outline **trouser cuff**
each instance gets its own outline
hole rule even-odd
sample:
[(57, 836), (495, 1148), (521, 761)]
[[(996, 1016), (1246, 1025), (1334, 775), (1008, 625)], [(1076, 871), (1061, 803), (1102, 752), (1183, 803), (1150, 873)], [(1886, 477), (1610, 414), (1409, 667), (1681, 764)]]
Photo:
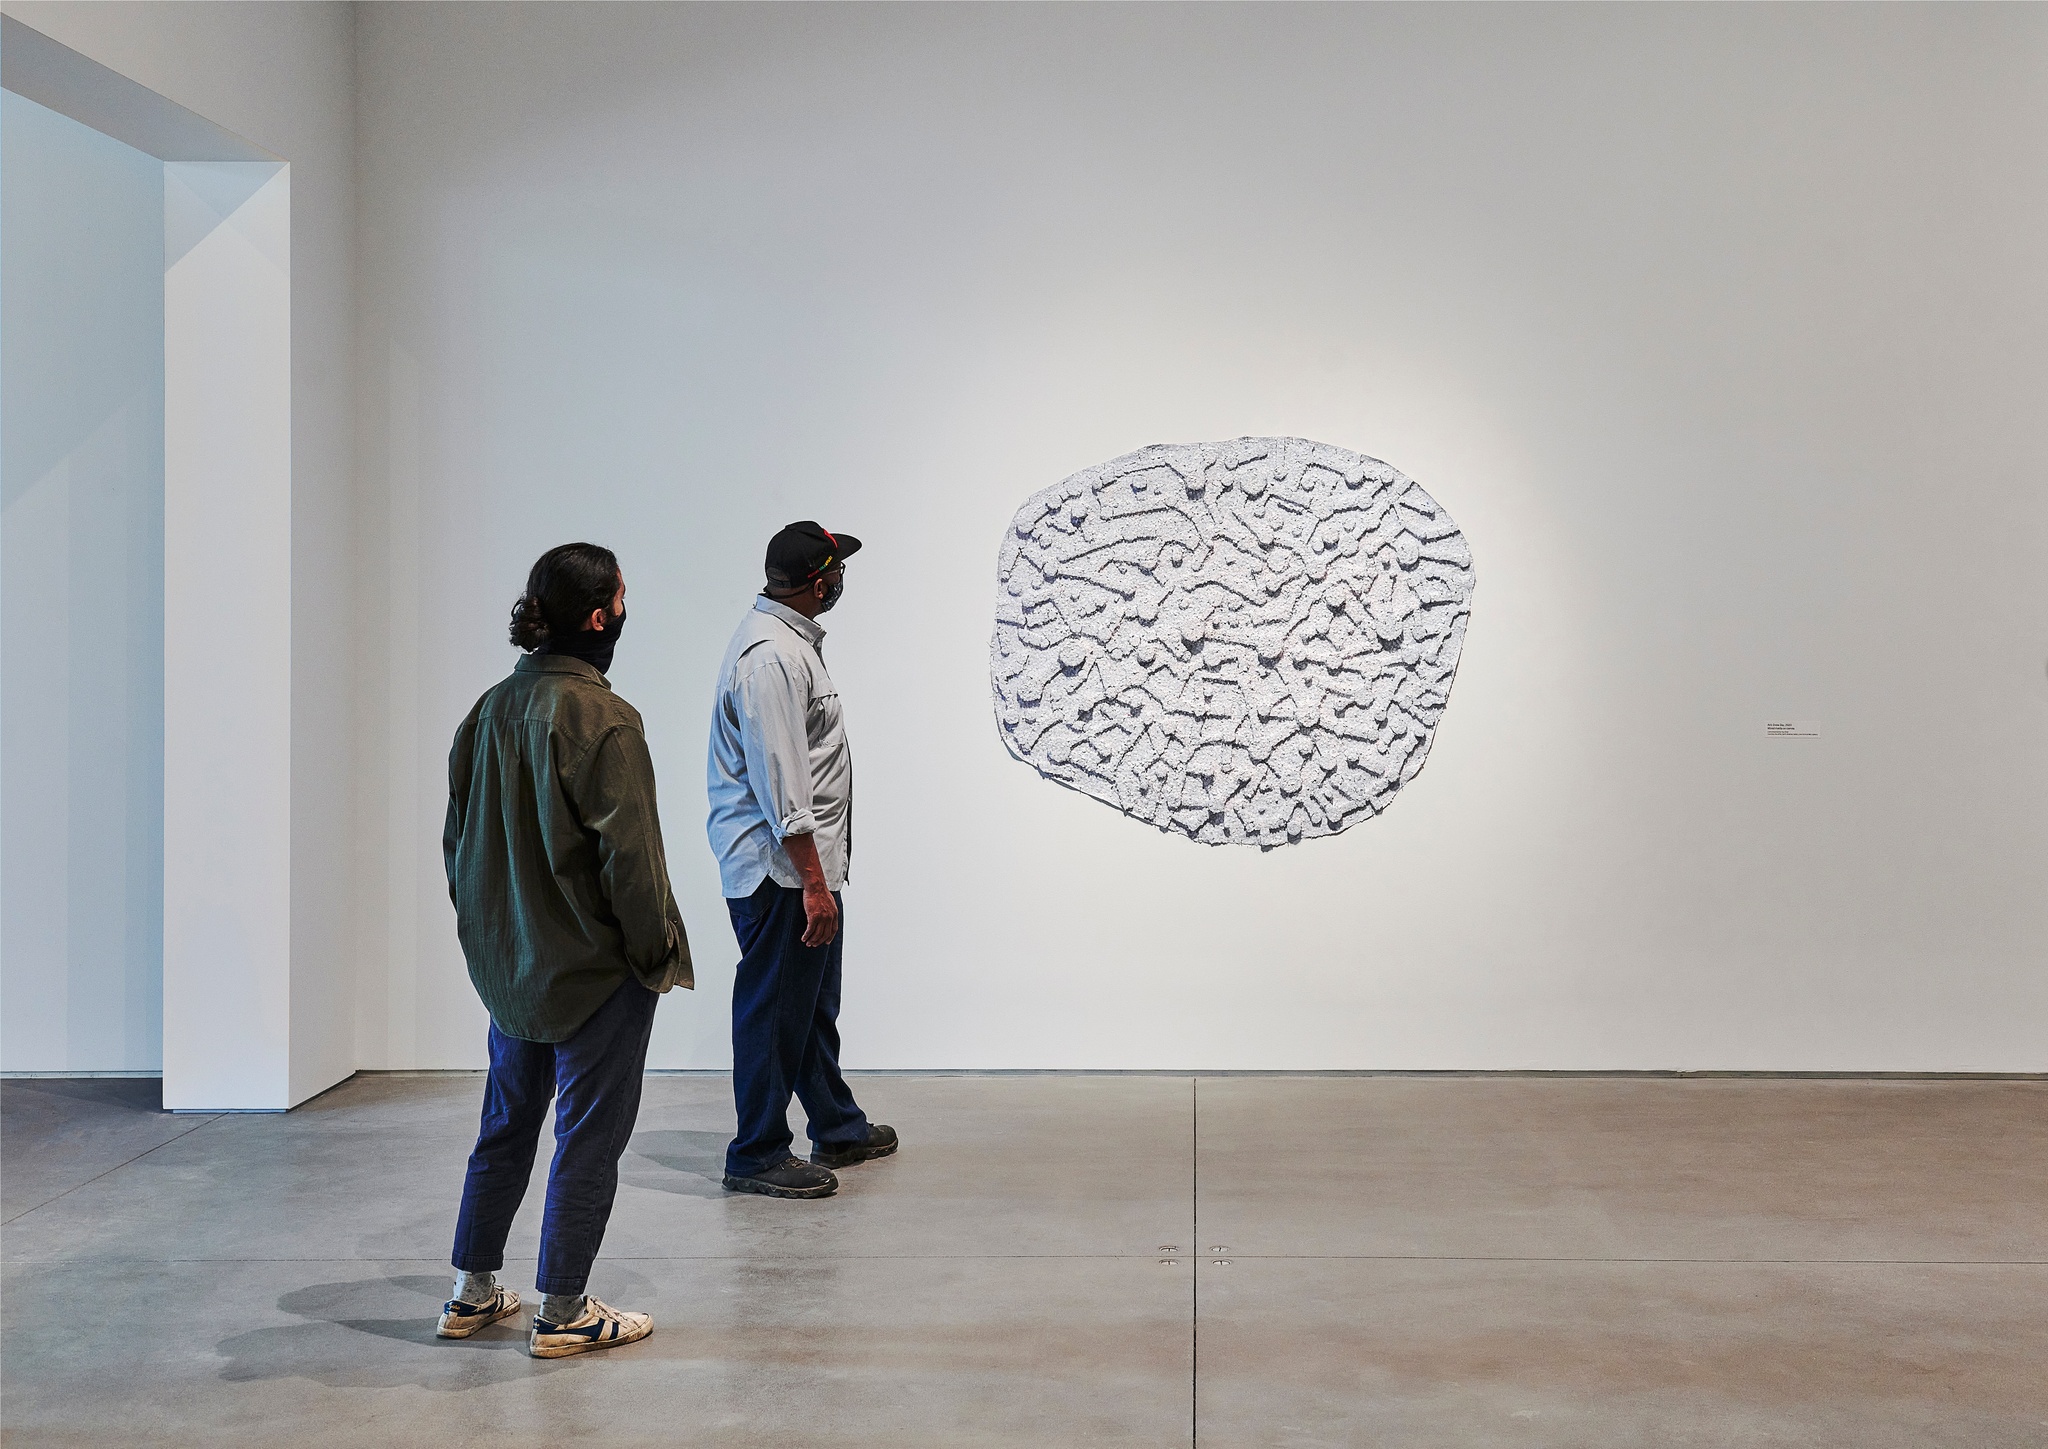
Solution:
[(813, 1142), (820, 1148), (836, 1148), (861, 1144), (866, 1141), (870, 1125), (868, 1120), (863, 1114), (850, 1124), (835, 1129), (830, 1137), (813, 1137)]

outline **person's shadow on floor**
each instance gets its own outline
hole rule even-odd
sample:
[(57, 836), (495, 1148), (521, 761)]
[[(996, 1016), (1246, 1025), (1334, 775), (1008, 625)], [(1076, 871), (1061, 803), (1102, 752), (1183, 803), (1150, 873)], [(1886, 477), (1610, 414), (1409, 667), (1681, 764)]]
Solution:
[[(628, 1160), (620, 1179), (636, 1187), (707, 1199), (721, 1199), (727, 1196), (723, 1187), (725, 1152), (731, 1138), (729, 1133), (692, 1130), (639, 1131), (630, 1141)], [(658, 1172), (634, 1170), (630, 1160), (635, 1156), (666, 1170)]]
[(405, 1275), (318, 1284), (288, 1292), (277, 1300), (280, 1310), (315, 1321), (292, 1326), (255, 1329), (219, 1341), (215, 1351), (230, 1360), (219, 1376), (233, 1382), (301, 1377), (334, 1388), (379, 1388), (412, 1385), (435, 1391), (463, 1391), (560, 1369), (568, 1360), (534, 1360), (526, 1354), (528, 1316), (525, 1310), (464, 1340), (440, 1340), (436, 1335), (437, 1316), (450, 1288), (450, 1276)]

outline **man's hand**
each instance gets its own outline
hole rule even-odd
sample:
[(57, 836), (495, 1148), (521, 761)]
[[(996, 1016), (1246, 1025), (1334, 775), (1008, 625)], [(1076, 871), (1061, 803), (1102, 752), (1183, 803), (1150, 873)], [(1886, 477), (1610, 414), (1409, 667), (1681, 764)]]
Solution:
[(837, 936), (839, 925), (839, 911), (836, 901), (824, 882), (806, 882), (803, 891), (803, 899), (806, 915), (806, 928), (801, 939), (804, 946), (814, 948), (827, 945)]
[(807, 926), (800, 941), (807, 948), (823, 947), (835, 939), (839, 929), (839, 908), (825, 880), (814, 837), (810, 833), (786, 835), (781, 843), (801, 879)]

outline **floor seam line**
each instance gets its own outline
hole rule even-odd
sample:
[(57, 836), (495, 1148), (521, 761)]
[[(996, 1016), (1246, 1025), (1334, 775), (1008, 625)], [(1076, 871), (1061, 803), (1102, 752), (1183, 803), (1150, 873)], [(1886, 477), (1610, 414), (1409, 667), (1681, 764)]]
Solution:
[[(1235, 1253), (1230, 1258), (1241, 1263), (1555, 1263), (1559, 1265), (1637, 1265), (1643, 1267), (1846, 1267), (2048, 1267), (2048, 1259), (1540, 1259), (1532, 1257), (1422, 1257), (1396, 1253)], [(784, 1263), (1104, 1263), (1140, 1263), (1157, 1258), (1157, 1253), (820, 1253), (814, 1257), (784, 1257)], [(376, 1255), (372, 1257), (330, 1253), (313, 1257), (220, 1257), (216, 1259), (159, 1259), (155, 1257), (0, 1257), (0, 1263), (22, 1267), (60, 1263), (439, 1263), (439, 1255)], [(607, 1263), (751, 1263), (751, 1255), (650, 1255), (646, 1253), (605, 1253)], [(538, 1255), (507, 1255), (512, 1264), (534, 1262)]]
[(1689, 1266), (2036, 1266), (2048, 1267), (2047, 1259), (1773, 1258), (1598, 1257), (1512, 1255), (1323, 1254), (1277, 1254), (1234, 1251), (1230, 1258), (1241, 1261), (1327, 1261), (1484, 1263), (1629, 1264)]
[[(1826, 1266), (1885, 1267), (1924, 1266), (2048, 1268), (2048, 1259), (1809, 1259), (1565, 1258), (1384, 1255), (1272, 1255), (1232, 1253), (1236, 1261), (1305, 1262), (1536, 1263), (1571, 1265), (1755, 1266)], [(0, 1257), (9, 1266), (68, 1264), (157, 1264), (330, 1262), (335, 1263), (435, 1263), (439, 1255), (329, 1255), (298, 1257), (247, 1256), (174, 1258), (109, 1256), (47, 1257)], [(1094, 1254), (823, 1254), (813, 1257), (784, 1257), (783, 1262), (797, 1264), (854, 1261), (887, 1262), (1144, 1262), (1157, 1254), (1137, 1252)], [(664, 1263), (736, 1263), (754, 1261), (749, 1255), (607, 1255), (606, 1261)], [(508, 1261), (534, 1261), (534, 1256), (508, 1255)]]
[(0, 1221), (0, 1227), (8, 1226), (32, 1213), (50, 1205), (75, 1192), (179, 1140), (213, 1121), (219, 1120), (220, 1114), (214, 1114), (194, 1124), (184, 1131), (106, 1170), (6, 1219)]
[[(1115, 1262), (1143, 1263), (1157, 1258), (1157, 1253), (1134, 1252), (1110, 1254), (822, 1254), (811, 1257), (782, 1256), (779, 1261), (791, 1264), (826, 1264), (849, 1261), (892, 1262), (1057, 1262), (1092, 1263)], [(398, 1263), (439, 1262), (438, 1255), (330, 1255), (291, 1257), (250, 1256), (174, 1258), (101, 1256), (0, 1258), (0, 1262), (23, 1265), (64, 1263), (147, 1264), (192, 1263), (267, 1263), (312, 1262)], [(752, 1255), (626, 1255), (605, 1253), (604, 1261), (661, 1263), (666, 1262), (737, 1263), (757, 1261)], [(536, 1261), (536, 1255), (507, 1255), (509, 1262)]]

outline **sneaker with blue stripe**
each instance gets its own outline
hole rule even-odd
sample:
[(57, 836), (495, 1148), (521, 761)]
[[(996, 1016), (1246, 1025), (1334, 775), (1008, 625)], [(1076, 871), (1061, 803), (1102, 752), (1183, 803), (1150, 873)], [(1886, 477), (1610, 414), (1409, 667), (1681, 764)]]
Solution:
[(545, 1358), (560, 1357), (632, 1343), (649, 1335), (653, 1326), (650, 1314), (615, 1310), (593, 1297), (586, 1297), (584, 1314), (572, 1323), (558, 1325), (536, 1317), (533, 1322), (528, 1351), (532, 1356)]
[(482, 1328), (515, 1314), (521, 1305), (517, 1292), (499, 1285), (491, 1303), (479, 1305), (456, 1299), (446, 1301), (437, 1329), (437, 1336), (445, 1338), (467, 1338)]

